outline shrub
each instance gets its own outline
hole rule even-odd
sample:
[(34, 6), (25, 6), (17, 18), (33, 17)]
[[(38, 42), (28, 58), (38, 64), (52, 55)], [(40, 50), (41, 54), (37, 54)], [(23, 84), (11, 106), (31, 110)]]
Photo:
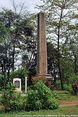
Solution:
[(2, 106), (0, 106), (0, 114), (4, 112), (4, 107)]
[(28, 93), (28, 109), (33, 110), (38, 110), (42, 109), (42, 103), (40, 99), (39, 101), (40, 96), (39, 98), (38, 90), (30, 90)]
[(22, 98), (20, 94), (16, 94), (15, 91), (15, 89), (13, 85), (11, 85), (13, 84), (9, 82), (6, 88), (6, 89), (3, 90), (2, 94), (1, 101), (4, 107), (5, 112), (10, 111), (14, 111), (21, 110), (23, 107), (23, 102), (21, 101), (22, 99), (20, 98)]
[(13, 111), (18, 111), (23, 109), (23, 103), (21, 102), (21, 98), (20, 94), (16, 96), (15, 99), (11, 99), (9, 102), (10, 106), (10, 110)]
[(73, 90), (72, 89), (71, 83), (70, 85), (64, 84), (63, 87), (64, 85), (64, 90), (69, 91)]
[(49, 99), (48, 102), (48, 108), (51, 109), (57, 109), (58, 108), (58, 104), (54, 98), (53, 99)]
[(53, 109), (58, 108), (58, 104), (55, 99), (53, 93), (52, 95), (52, 91), (46, 86), (45, 85), (42, 81), (40, 81), (36, 83), (33, 87), (34, 88), (28, 91), (28, 95), (27, 106), (29, 110), (33, 110), (48, 109)]

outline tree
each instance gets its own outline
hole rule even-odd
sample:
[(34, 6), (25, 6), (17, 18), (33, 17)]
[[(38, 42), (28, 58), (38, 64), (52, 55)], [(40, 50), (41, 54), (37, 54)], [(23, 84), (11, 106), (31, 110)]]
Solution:
[[(50, 75), (54, 77), (55, 86), (56, 85), (57, 75), (58, 74), (57, 71), (58, 67), (57, 62), (57, 56), (58, 58), (57, 54), (58, 52), (56, 48), (54, 48), (53, 44), (51, 42), (47, 42), (47, 53), (48, 59), (47, 57), (48, 63), (48, 70), (49, 74), (52, 74)], [(60, 56), (61, 56), (61, 55), (60, 54)]]
[[(3, 49), (0, 54), (1, 58), (0, 64), (2, 65), (2, 64), (2, 60), (4, 64), (3, 64), (4, 65), (0, 67), (2, 67), (2, 72), (4, 72), (4, 78), (5, 80), (7, 76), (6, 77), (6, 73), (8, 73), (8, 80), (9, 78), (9, 73), (11, 70), (14, 71), (15, 67), (14, 65), (15, 61), (16, 58), (19, 53), (23, 47), (24, 42), (26, 44), (29, 36), (30, 38), (32, 35), (33, 26), (32, 26), (30, 21), (28, 17), (27, 18), (19, 15), (19, 14), (14, 13), (12, 10), (8, 10), (4, 9), (1, 13), (0, 11), (0, 23), (1, 25), (0, 30), (1, 28), (0, 34), (1, 32), (0, 39), (0, 46), (4, 48)], [(4, 50), (6, 51), (4, 54)], [(6, 55), (6, 59), (5, 61), (5, 57)], [(6, 83), (7, 82), (3, 83), (6, 84)], [(6, 61), (6, 66), (5, 64)], [(3, 70), (4, 67), (4, 71)]]

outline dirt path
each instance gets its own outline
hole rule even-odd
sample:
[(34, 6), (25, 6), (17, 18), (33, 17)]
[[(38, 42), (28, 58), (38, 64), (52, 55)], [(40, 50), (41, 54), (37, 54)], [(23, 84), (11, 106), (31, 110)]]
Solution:
[(78, 100), (62, 100), (60, 104), (60, 107), (69, 106), (74, 106), (78, 105)]

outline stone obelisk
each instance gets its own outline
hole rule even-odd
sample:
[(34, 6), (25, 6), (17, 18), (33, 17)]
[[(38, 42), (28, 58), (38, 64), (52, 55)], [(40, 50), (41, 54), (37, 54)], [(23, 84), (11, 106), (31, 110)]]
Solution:
[(40, 12), (38, 15), (38, 31), (37, 44), (37, 75), (47, 75), (47, 50), (46, 39), (46, 35), (45, 22), (45, 17), (44, 13)]
[(40, 12), (38, 15), (38, 30), (37, 45), (37, 75), (40, 76), (46, 76), (47, 81), (46, 81), (45, 85), (46, 83), (46, 87), (47, 86), (51, 89), (53, 89), (53, 79), (50, 75), (50, 74), (47, 73), (47, 49), (46, 38), (46, 34), (45, 21), (45, 17), (44, 13)]

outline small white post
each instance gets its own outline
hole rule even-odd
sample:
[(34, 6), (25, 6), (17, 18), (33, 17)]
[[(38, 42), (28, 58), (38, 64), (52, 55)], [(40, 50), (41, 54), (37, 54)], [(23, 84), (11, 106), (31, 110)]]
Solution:
[(27, 93), (27, 77), (25, 77), (25, 93)]

